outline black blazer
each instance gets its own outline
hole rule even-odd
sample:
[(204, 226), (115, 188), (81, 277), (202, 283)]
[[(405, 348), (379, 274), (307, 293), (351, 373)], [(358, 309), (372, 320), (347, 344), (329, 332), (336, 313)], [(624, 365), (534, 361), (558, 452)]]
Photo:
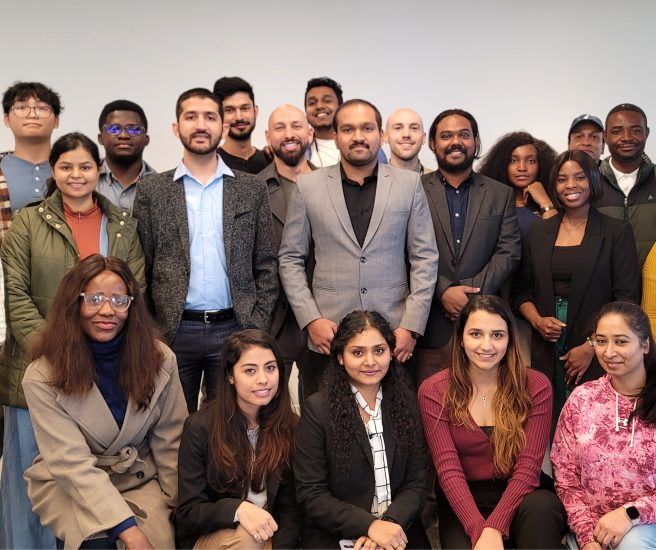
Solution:
[[(339, 548), (339, 539), (356, 539), (366, 534), (370, 525), (376, 518), (370, 511), (375, 490), (375, 482), (371, 446), (363, 423), (359, 422), (359, 428), (351, 440), (351, 467), (348, 476), (337, 470), (332, 449), (333, 442), (326, 399), (322, 391), (311, 396), (304, 402), (299, 427), (294, 465), (297, 498), (305, 514), (302, 541), (302, 548)], [(386, 416), (383, 399), (383, 428), (392, 495), (392, 502), (385, 515), (397, 522), (407, 531), (413, 522), (417, 522), (426, 497), (426, 452), (424, 443), (410, 455), (400, 449), (392, 435), (391, 420)], [(354, 404), (353, 414), (358, 414)]]
[[(580, 246), (580, 255), (573, 274), (571, 294), (568, 301), (567, 326), (567, 345), (569, 349), (582, 344), (594, 329), (592, 322), (603, 305), (609, 302), (620, 300), (640, 303), (640, 273), (635, 242), (631, 228), (626, 222), (599, 213), (591, 206), (583, 239)], [(517, 308), (524, 302), (533, 302), (541, 316), (555, 316), (555, 300), (552, 270), (552, 255), (562, 216), (556, 216), (533, 225), (524, 241), (521, 266), (515, 281), (513, 292), (513, 303)], [(545, 341), (537, 331), (533, 330), (531, 348), (531, 366), (544, 373), (553, 381), (555, 355), (554, 344)], [(584, 375), (581, 382), (596, 379), (604, 373), (595, 357), (590, 367)]]
[[(178, 495), (179, 504), (174, 517), (178, 548), (192, 548), (199, 536), (226, 528), (235, 528), (234, 518), (236, 510), (243, 500), (239, 493), (218, 493), (211, 486), (212, 470), (209, 466), (210, 457), (209, 452), (211, 417), (210, 407), (206, 407), (186, 418), (179, 452)], [(296, 500), (293, 473), (289, 471), (286, 482), (280, 484), (274, 480), (267, 480), (267, 508), (278, 524), (278, 529), (272, 540), (273, 548), (298, 548), (302, 518), (302, 514)]]

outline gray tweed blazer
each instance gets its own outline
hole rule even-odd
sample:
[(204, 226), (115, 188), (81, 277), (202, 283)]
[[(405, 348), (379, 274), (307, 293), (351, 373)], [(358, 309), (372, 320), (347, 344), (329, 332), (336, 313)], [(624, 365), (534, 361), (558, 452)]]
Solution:
[[(236, 318), (242, 328), (257, 328), (268, 330), (273, 307), (277, 299), (279, 289), (271, 214), (266, 186), (252, 175), (234, 171), (235, 177), (224, 175), (223, 225), (224, 241), (229, 282)], [(132, 215), (139, 220), (138, 228), (145, 256), (148, 291), (147, 299), (163, 336), (168, 343), (172, 343), (180, 322), (188, 289), (190, 273), (190, 240), (184, 189), (182, 178), (173, 181), (174, 169), (166, 172), (149, 176), (139, 182)]]

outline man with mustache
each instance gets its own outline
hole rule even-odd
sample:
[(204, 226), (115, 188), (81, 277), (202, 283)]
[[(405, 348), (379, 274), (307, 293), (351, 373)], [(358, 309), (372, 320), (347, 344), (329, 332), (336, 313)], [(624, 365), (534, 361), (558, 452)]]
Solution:
[(571, 123), (568, 135), (568, 150), (581, 150), (585, 152), (594, 159), (597, 164), (601, 164), (601, 158), (604, 148), (603, 125), (600, 119), (594, 115), (582, 114), (575, 118)]
[(413, 110), (406, 108), (395, 110), (390, 116), (387, 121), (385, 135), (385, 141), (389, 144), (390, 150), (389, 164), (397, 167), (415, 171), (421, 175), (433, 171), (424, 167), (419, 159), (419, 153), (426, 140), (426, 135), (421, 117)]
[(603, 176), (604, 192), (601, 198), (594, 204), (600, 212), (627, 221), (631, 226), (635, 237), (640, 265), (643, 265), (656, 240), (656, 167), (644, 154), (649, 131), (646, 114), (640, 107), (625, 102), (612, 108), (606, 117), (604, 136), (611, 156), (601, 163), (600, 170)]
[(231, 77), (226, 76), (217, 80), (214, 85), (214, 93), (222, 103), (223, 111), (223, 122), (227, 129), (227, 134), (222, 145), (219, 149), (220, 155), (229, 168), (252, 174), (257, 174), (271, 163), (271, 159), (262, 151), (252, 146), (251, 137), (255, 127), (259, 109), (254, 100), (254, 94), (252, 86), (245, 80), (237, 76)]
[(176, 104), (176, 122), (171, 126), (184, 147), (182, 161), (176, 169), (148, 177), (139, 183), (133, 213), (139, 221), (139, 233), (144, 250), (148, 288), (146, 297), (165, 340), (177, 355), (178, 370), (190, 414), (197, 409), (201, 379), (204, 374), (208, 400), (213, 397), (220, 370), (220, 358), (223, 342), (233, 332), (246, 328), (269, 329), (272, 310), (278, 296), (278, 282), (271, 216), (265, 185), (251, 175), (229, 169), (216, 152), (223, 128), (221, 106), (217, 97), (207, 89), (195, 88), (182, 93)]
[[(266, 136), (267, 143), (274, 156), (273, 162), (258, 174), (258, 178), (265, 182), (268, 189), (270, 206), (273, 218), (274, 236), (276, 252), (280, 246), (290, 198), (299, 176), (310, 173), (313, 168), (308, 161), (305, 154), (308, 144), (312, 141), (313, 133), (303, 112), (296, 107), (289, 105), (281, 105), (270, 114)], [(279, 343), (287, 367), (284, 372), (289, 375), (293, 362), (298, 359), (306, 344), (305, 336), (301, 331), (285, 294), (282, 288), (272, 315), (271, 333)]]
[(471, 114), (460, 109), (449, 109), (439, 114), (431, 125), (428, 144), (437, 158), (438, 170), (422, 177), (433, 222), (433, 227), (439, 252), (439, 274), (425, 332), (417, 347), (418, 377), (420, 381), (449, 365), (449, 340), (452, 333), (453, 323), (468, 300), (471, 293), (498, 294), (517, 268), (520, 260), (520, 237), (515, 210), (513, 191), (510, 187), (474, 172), (472, 166), (480, 150), (480, 140), (477, 122)]
[[(416, 338), (423, 333), (437, 275), (438, 256), (433, 232), (429, 230), (430, 218), (425, 194), (418, 174), (380, 163), (377, 159), (383, 136), (381, 114), (375, 106), (361, 98), (344, 102), (335, 112), (333, 124), (341, 160), (338, 164), (300, 176), (291, 197), (279, 252), (280, 274), (285, 291), (300, 327), (308, 331), (310, 351), (298, 362), (304, 398), (315, 392), (322, 375), (329, 364), (329, 351), (339, 320), (355, 309), (377, 310), (391, 323), (396, 336), (395, 357), (404, 364), (412, 356)], [(312, 251), (316, 260), (310, 283), (306, 271)]]

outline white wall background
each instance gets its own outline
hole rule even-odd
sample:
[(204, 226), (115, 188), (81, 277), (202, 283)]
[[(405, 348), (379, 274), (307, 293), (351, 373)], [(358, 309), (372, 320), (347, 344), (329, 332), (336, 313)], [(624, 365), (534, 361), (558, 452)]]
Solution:
[[(545, 140), (559, 151), (566, 147), (566, 132), (573, 117), (588, 112), (604, 119), (608, 110), (621, 101), (641, 105), (656, 128), (656, 36), (656, 1), (550, 0), (539, 2), (528, 0), (395, 0), (320, 0), (316, 1), (286, 0), (161, 0), (86, 0), (30, 1), (2, 0), (0, 7), (0, 92), (17, 80), (40, 80), (60, 92), (65, 109), (54, 137), (75, 129), (96, 137), (98, 115), (105, 102), (120, 98), (133, 99), (147, 110), (151, 142), (144, 156), (160, 171), (176, 166), (181, 156), (180, 144), (171, 133), (175, 100), (182, 91), (195, 86), (211, 87), (216, 78), (226, 75), (241, 75), (253, 84), (261, 115), (253, 139), (257, 146), (264, 144), (264, 130), (269, 112), (283, 102), (301, 105), (308, 78), (327, 74), (342, 83), (347, 98), (360, 96), (376, 103), (385, 117), (399, 106), (410, 106), (422, 115), (426, 128), (439, 111), (455, 106), (470, 110), (479, 121), (484, 152), (504, 133), (522, 128)], [(0, 128), (0, 151), (13, 148), (13, 139), (8, 129)], [(647, 143), (647, 153), (656, 160), (656, 133)], [(422, 153), (423, 162), (434, 167), (434, 158), (426, 146)]]

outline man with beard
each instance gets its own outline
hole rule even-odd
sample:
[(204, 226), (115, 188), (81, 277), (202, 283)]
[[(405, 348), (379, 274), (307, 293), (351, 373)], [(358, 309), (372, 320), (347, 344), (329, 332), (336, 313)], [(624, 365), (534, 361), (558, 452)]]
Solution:
[(452, 333), (453, 323), (468, 300), (471, 293), (498, 294), (503, 286), (512, 276), (520, 261), (520, 237), (515, 210), (513, 192), (510, 187), (474, 172), (472, 166), (481, 148), (477, 122), (471, 114), (459, 109), (450, 109), (438, 115), (431, 126), (429, 134), (429, 145), (437, 158), (438, 170), (421, 178), (427, 196), (439, 253), (438, 279), (425, 332), (417, 347), (418, 378), (422, 380), (449, 365), (449, 340)]
[(220, 356), (223, 343), (230, 334), (244, 328), (269, 329), (272, 310), (278, 296), (278, 282), (271, 216), (265, 185), (253, 176), (230, 170), (216, 153), (223, 129), (220, 101), (211, 91), (196, 87), (183, 93), (176, 103), (176, 122), (172, 125), (175, 136), (179, 138), (184, 148), (182, 161), (176, 169), (147, 177), (138, 185), (133, 214), (139, 221), (139, 233), (144, 250), (148, 288), (146, 297), (165, 340), (176, 354), (180, 377), (190, 413), (197, 408), (201, 379), (204, 373), (208, 400), (213, 396), (220, 371)]
[[(313, 131), (309, 126), (304, 113), (299, 109), (290, 105), (282, 105), (273, 111), (269, 118), (266, 134), (267, 144), (274, 155), (274, 161), (257, 176), (268, 186), (270, 207), (273, 217), (274, 235), (276, 250), (280, 248), (282, 233), (287, 214), (287, 208), (298, 177), (313, 170), (305, 155), (308, 144), (312, 141)], [(285, 370), (286, 374), (290, 373), (293, 362), (298, 359), (305, 346), (306, 341), (300, 329), (284, 292), (281, 290), (272, 317), (271, 332), (279, 343), (287, 367)]]
[(263, 152), (254, 147), (251, 142), (251, 136), (254, 130), (258, 113), (258, 107), (254, 101), (254, 94), (252, 86), (242, 78), (234, 76), (235, 77), (223, 77), (217, 80), (214, 85), (214, 93), (222, 103), (224, 124), (227, 128), (228, 132), (222, 145), (219, 149), (220, 155), (229, 168), (252, 174), (257, 174), (272, 162)]
[(636, 105), (626, 103), (615, 106), (606, 116), (604, 138), (608, 146), (610, 157), (602, 162), (600, 168), (604, 183), (604, 194), (595, 204), (599, 211), (610, 216), (628, 221), (632, 228), (635, 237), (640, 265), (643, 265), (656, 239), (656, 170), (654, 165), (644, 154), (649, 129), (644, 111)]
[[(353, 99), (342, 104), (336, 111), (333, 122), (340, 159), (338, 164), (300, 176), (290, 201), (279, 254), (281, 280), (300, 327), (307, 330), (310, 351), (298, 362), (304, 398), (314, 393), (329, 362), (330, 346), (339, 321), (347, 314), (356, 309), (377, 310), (390, 322), (396, 336), (395, 356), (402, 364), (412, 357), (416, 338), (423, 333), (437, 275), (438, 256), (433, 232), (428, 230), (430, 217), (425, 194), (418, 174), (379, 163), (377, 159), (383, 136), (380, 112), (373, 104), (361, 99)], [(310, 283), (306, 271), (312, 251), (316, 260)]]
[(390, 164), (397, 167), (417, 172), (421, 175), (432, 172), (422, 165), (419, 159), (419, 153), (426, 140), (426, 135), (421, 117), (413, 110), (406, 108), (396, 110), (390, 115), (387, 121), (385, 135), (385, 140), (390, 146)]
[(99, 131), (98, 138), (99, 144), (105, 148), (106, 156), (101, 166), (97, 191), (108, 198), (118, 207), (132, 211), (138, 181), (156, 172), (143, 160), (143, 149), (149, 144), (148, 127), (146, 116), (142, 108), (134, 102), (126, 100), (117, 100), (109, 103), (102, 109), (99, 119)]

